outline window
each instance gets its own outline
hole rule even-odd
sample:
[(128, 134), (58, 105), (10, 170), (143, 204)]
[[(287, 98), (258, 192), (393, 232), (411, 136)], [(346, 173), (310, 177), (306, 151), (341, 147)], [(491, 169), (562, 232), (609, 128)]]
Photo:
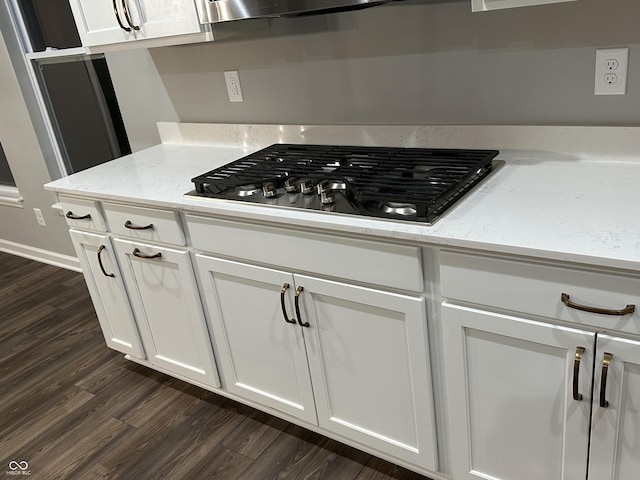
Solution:
[(16, 206), (21, 207), (22, 205), (22, 200), (15, 185), (16, 185), (1, 143), (0, 145), (0, 205)]
[[(51, 154), (44, 156), (52, 178), (58, 178), (108, 161), (131, 152), (106, 61), (103, 55), (91, 55), (81, 45), (68, 0), (0, 0), (5, 3), (10, 13), (9, 19), (15, 35), (16, 52), (13, 61), (15, 68), (18, 61), (25, 74), (18, 78), (29, 78), (28, 87), (34, 95), (27, 102), (32, 118), (38, 117), (38, 122), (34, 122), (39, 140), (45, 150), (49, 148)], [(21, 81), (23, 92), (26, 86)]]
[(1, 144), (0, 145), (0, 186), (15, 186), (15, 182), (13, 176), (9, 167), (7, 159)]

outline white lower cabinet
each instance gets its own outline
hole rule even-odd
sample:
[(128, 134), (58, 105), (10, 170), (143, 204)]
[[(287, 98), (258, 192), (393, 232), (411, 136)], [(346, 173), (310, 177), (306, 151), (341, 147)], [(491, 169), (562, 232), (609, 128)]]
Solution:
[(201, 284), (207, 304), (226, 389), (240, 396), (287, 413), (361, 444), (432, 471), (438, 470), (424, 299), (402, 295), (200, 255), (196, 255)]
[(443, 307), (448, 391), (451, 416), (451, 445), (454, 479), (459, 480), (483, 479), (516, 480), (553, 479), (636, 480), (640, 466), (640, 342), (445, 303)]
[(70, 235), (86, 281), (106, 343), (112, 349), (143, 359), (145, 355), (134, 316), (130, 306), (129, 300), (116, 259), (109, 235), (92, 233), (70, 229)]
[(188, 251), (116, 238), (114, 243), (131, 302), (145, 347), (148, 360), (151, 364), (180, 376), (208, 386), (218, 387), (220, 384), (209, 336)]

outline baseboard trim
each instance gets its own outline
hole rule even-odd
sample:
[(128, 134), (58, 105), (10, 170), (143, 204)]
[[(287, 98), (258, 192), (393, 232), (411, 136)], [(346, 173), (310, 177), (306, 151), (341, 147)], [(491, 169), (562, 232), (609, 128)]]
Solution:
[(82, 271), (77, 257), (65, 255), (55, 252), (42, 249), (27, 245), (0, 239), (0, 251), (55, 266), (78, 272)]

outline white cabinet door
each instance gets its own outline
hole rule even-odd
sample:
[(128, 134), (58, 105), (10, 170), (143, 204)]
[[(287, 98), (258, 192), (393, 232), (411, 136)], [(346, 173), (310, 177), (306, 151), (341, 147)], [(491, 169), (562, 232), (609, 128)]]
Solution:
[(188, 252), (184, 250), (173, 249), (119, 239), (115, 239), (116, 250), (149, 360), (153, 364), (161, 368), (205, 385), (216, 387), (220, 385), (209, 334), (206, 324)]
[(112, 349), (144, 359), (145, 355), (138, 331), (135, 319), (130, 307), (129, 300), (110, 240), (107, 235), (96, 234), (74, 230), (70, 230), (70, 235), (86, 281), (106, 343)]
[[(599, 334), (597, 342), (596, 369), (596, 378), (594, 390), (589, 468), (589, 478), (595, 480), (621, 480), (636, 479), (640, 470), (640, 342), (623, 339)], [(610, 364), (605, 368), (605, 356)]]
[(199, 33), (203, 30), (199, 21), (194, 0), (124, 0), (130, 14), (132, 24), (140, 28), (136, 32), (136, 39), (149, 39), (186, 34)]
[[(562, 479), (567, 480), (584, 480), (586, 476), (594, 344), (595, 334), (587, 332), (449, 304), (444, 302), (442, 312), (444, 331), (445, 363), (450, 415), (451, 443), (453, 476), (458, 480), (485, 479), (518, 480)], [(577, 346), (585, 349), (575, 375)], [(574, 378), (582, 400), (574, 399)]]
[[(302, 329), (295, 321), (287, 324), (282, 310), (281, 297), (284, 301), (287, 319), (291, 322), (294, 317), (293, 302), (293, 279), (292, 274), (196, 254), (196, 260), (221, 367), (225, 388), (230, 392), (302, 419), (310, 423), (317, 424)], [(283, 285), (289, 286), (283, 293)]]
[(304, 330), (318, 416), (319, 425), (328, 430), (404, 460), (437, 472), (437, 459), (433, 403), (429, 362), (426, 314), (424, 299), (389, 293), (295, 274), (297, 292), (302, 287), (299, 304), (301, 320), (309, 324)]
[(96, 46), (138, 40), (204, 32), (199, 20), (194, 0), (69, 0), (83, 46)]
[(83, 46), (91, 46), (109, 44), (135, 40), (134, 31), (127, 25), (121, 3), (124, 0), (70, 0), (70, 4)]

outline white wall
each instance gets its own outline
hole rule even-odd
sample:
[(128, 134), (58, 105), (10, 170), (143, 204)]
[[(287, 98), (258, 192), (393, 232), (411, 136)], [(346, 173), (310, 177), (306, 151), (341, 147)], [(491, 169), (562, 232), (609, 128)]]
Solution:
[[(149, 76), (165, 85), (163, 96), (135, 106), (135, 110), (158, 109), (156, 101), (165, 102), (181, 121), (198, 122), (325, 124), (420, 124), (640, 125), (640, 3), (636, 0), (589, 0), (472, 14), (469, 0), (437, 1), (411, 0), (365, 10), (326, 16), (273, 20), (271, 28), (220, 42), (148, 50), (154, 65), (142, 64), (144, 81), (138, 84), (134, 78), (115, 86), (119, 93), (126, 88), (128, 97), (143, 92)], [(593, 96), (595, 47), (630, 46), (628, 95), (624, 96)], [(222, 73), (226, 70), (239, 70), (245, 103), (229, 103)], [(139, 129), (141, 123), (150, 121), (123, 104), (124, 119), (129, 127)]]

